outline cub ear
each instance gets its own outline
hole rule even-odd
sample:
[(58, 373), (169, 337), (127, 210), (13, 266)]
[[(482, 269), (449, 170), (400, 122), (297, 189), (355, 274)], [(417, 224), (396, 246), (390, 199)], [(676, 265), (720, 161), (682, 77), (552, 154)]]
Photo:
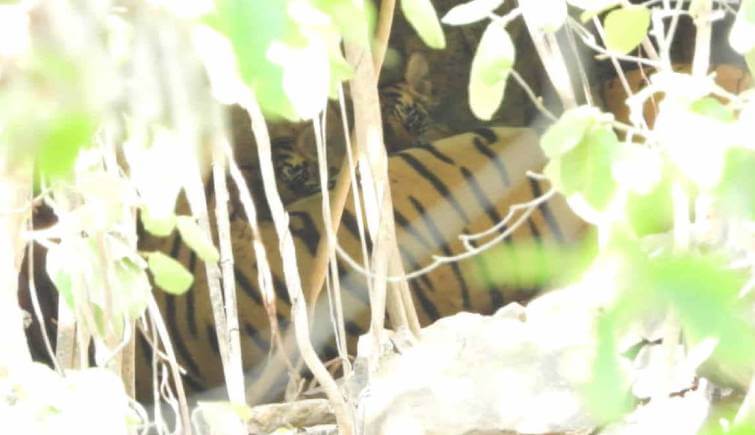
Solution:
[(420, 95), (427, 98), (432, 97), (432, 88), (429, 76), (430, 71), (428, 62), (424, 54), (417, 52), (413, 52), (410, 56), (407, 63), (404, 75), (404, 79), (411, 89)]

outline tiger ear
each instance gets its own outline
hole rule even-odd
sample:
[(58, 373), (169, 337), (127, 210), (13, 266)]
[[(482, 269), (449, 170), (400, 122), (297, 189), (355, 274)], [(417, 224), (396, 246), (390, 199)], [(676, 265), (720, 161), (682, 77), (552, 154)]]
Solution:
[(413, 89), (420, 94), (429, 97), (432, 91), (429, 76), (430, 71), (428, 62), (425, 56), (421, 52), (416, 52), (411, 54), (408, 60), (404, 76), (405, 80), (411, 87)]

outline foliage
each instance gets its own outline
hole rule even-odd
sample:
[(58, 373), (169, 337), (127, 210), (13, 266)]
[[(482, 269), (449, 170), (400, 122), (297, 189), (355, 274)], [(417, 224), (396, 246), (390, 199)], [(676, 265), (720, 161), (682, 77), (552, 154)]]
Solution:
[[(616, 421), (632, 408), (629, 380), (622, 372), (620, 341), (638, 323), (648, 320), (648, 307), (667, 313), (667, 324), (679, 326), (690, 353), (699, 343), (714, 343), (715, 348), (701, 368), (712, 379), (746, 389), (755, 363), (750, 297), (744, 297), (752, 282), (753, 207), (755, 179), (752, 128), (753, 92), (737, 95), (722, 91), (709, 75), (673, 72), (668, 58), (643, 60), (654, 67), (648, 86), (627, 99), (630, 126), (594, 106), (566, 107), (541, 137), (541, 148), (549, 160), (544, 172), (576, 213), (598, 228), (599, 250), (592, 269), (611, 264), (622, 272), (607, 276), (600, 283), (613, 298), (596, 320), (593, 380), (585, 389), (585, 397), (595, 416), (602, 421)], [(552, 34), (564, 25), (560, 10), (566, 3), (581, 10), (582, 22), (592, 21), (602, 37), (603, 46), (586, 36), (582, 39), (595, 50), (620, 58), (654, 39), (649, 37), (653, 14), (671, 13), (653, 2), (632, 5), (612, 0), (556, 1), (553, 8), (536, 7), (540, 2), (523, 0), (519, 8), (502, 17), (494, 13), (499, 3), (476, 0), (457, 5), (442, 21), (456, 26), (489, 18), (489, 29), (496, 29), (497, 60), (493, 60), (484, 35), (474, 59), (469, 83), (471, 109), (480, 119), (489, 119), (503, 99), (502, 91), (515, 60), (504, 27), (521, 13), (531, 34)], [(742, 1), (729, 40), (751, 68), (755, 47), (755, 1)], [(692, 2), (689, 12), (696, 18), (699, 29), (710, 25), (704, 1)], [(646, 100), (662, 93), (654, 125), (643, 117)], [(703, 228), (725, 227), (734, 232), (722, 241)], [(497, 277), (514, 284), (518, 279), (509, 273)], [(535, 277), (547, 270), (549, 262), (541, 261)], [(499, 253), (491, 258), (512, 260), (511, 254)], [(486, 65), (485, 73), (475, 73), (475, 65)], [(676, 346), (676, 340), (667, 338), (664, 346)], [(707, 52), (698, 48), (694, 56), (708, 56)], [(564, 61), (554, 55), (550, 64)], [(574, 20), (567, 25), (579, 27)]]

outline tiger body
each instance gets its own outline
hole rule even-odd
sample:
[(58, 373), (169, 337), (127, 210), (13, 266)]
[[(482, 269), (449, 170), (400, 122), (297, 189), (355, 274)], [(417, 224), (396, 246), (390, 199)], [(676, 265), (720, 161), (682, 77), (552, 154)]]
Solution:
[[(528, 201), (547, 190), (547, 186), (526, 176), (526, 170), (538, 170), (546, 163), (534, 132), (527, 129), (496, 128), (458, 135), (396, 153), (389, 157), (389, 174), (396, 218), (398, 242), (406, 271), (412, 271), (428, 264), (433, 254), (449, 256), (464, 252), (458, 235), (485, 230), (503, 219), (511, 205)], [(158, 296), (180, 362), (188, 373), (185, 378), (190, 389), (201, 389), (222, 383), (222, 375), (204, 269), (191, 251), (175, 237), (167, 242), (172, 255), (194, 270), (196, 284), (186, 295), (179, 297), (160, 292)], [(477, 258), (447, 264), (409, 282), (422, 324), (462, 310), (489, 312), (511, 300), (515, 289), (500, 288), (483, 279), (487, 272)], [(243, 218), (231, 222), (244, 368), (264, 363), (271, 348), (269, 328), (257, 282), (257, 270), (251, 243), (251, 230)], [(574, 241), (585, 225), (571, 213), (563, 199), (557, 196), (538, 208), (506, 243), (535, 239), (545, 243)], [(305, 289), (323, 227), (320, 195), (313, 195), (294, 202), (287, 207), (300, 272)], [(368, 320), (368, 300), (364, 276), (349, 267), (341, 267), (342, 298), (347, 334), (351, 340), (366, 331)], [(282, 330), (287, 327), (284, 314), (290, 312), (290, 304), (282, 277), (277, 238), (271, 222), (262, 222), (261, 230), (274, 277), (278, 312)], [(348, 204), (337, 236), (340, 245), (359, 262), (361, 250), (353, 204)], [(325, 296), (320, 299), (312, 337), (315, 348), (322, 354), (334, 354)], [(145, 346), (138, 363), (137, 382), (147, 380), (150, 354)]]

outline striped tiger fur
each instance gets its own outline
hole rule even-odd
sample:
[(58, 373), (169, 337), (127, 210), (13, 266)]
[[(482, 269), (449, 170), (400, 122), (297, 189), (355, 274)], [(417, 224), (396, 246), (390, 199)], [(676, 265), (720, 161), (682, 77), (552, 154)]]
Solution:
[[(429, 113), (432, 99), (430, 83), (426, 80), (429, 69), (422, 55), (414, 55), (409, 58), (403, 80), (381, 84), (379, 90), (382, 111), (383, 129), (387, 146), (389, 152), (399, 151), (423, 142), (435, 133), (430, 131), (430, 127), (433, 123)], [(289, 203), (297, 199), (320, 192), (319, 170), (313, 129), (310, 122), (303, 125), (296, 125), (279, 128), (272, 144), (272, 157), (278, 180), (278, 187), (284, 203)], [(340, 113), (334, 102), (327, 107), (326, 130), (328, 161), (330, 167), (328, 185), (333, 187), (338, 171), (338, 167), (343, 159), (345, 146)]]
[[(544, 192), (548, 186), (525, 175), (527, 170), (541, 168), (545, 162), (535, 133), (528, 129), (493, 128), (462, 134), (395, 153), (389, 157), (389, 175), (393, 197), (400, 250), (407, 270), (413, 270), (428, 264), (431, 254), (452, 255), (462, 251), (459, 234), (481, 231), (500, 221), (511, 205), (528, 201)], [(161, 292), (157, 293), (180, 362), (187, 371), (185, 380), (188, 387), (196, 391), (222, 382), (222, 373), (203, 267), (191, 250), (183, 246), (178, 236), (164, 242), (172, 255), (194, 271), (196, 287), (180, 298)], [(499, 288), (483, 278), (492, 271), (484, 269), (477, 258), (442, 266), (410, 283), (422, 324), (461, 310), (489, 312), (513, 299), (512, 289)], [(231, 225), (235, 261), (244, 366), (263, 364), (271, 347), (267, 320), (258, 289), (250, 229), (244, 220), (236, 219)], [(507, 243), (525, 239), (546, 242), (573, 242), (585, 226), (570, 211), (562, 198), (557, 196), (539, 207)], [(296, 244), (300, 275), (304, 280), (308, 275), (322, 230), (321, 196), (314, 195), (289, 204), (290, 226)], [(367, 325), (368, 300), (363, 276), (350, 268), (341, 267), (342, 294), (347, 333), (351, 339), (365, 332)], [(262, 223), (261, 228), (274, 276), (281, 327), (285, 330), (290, 304), (280, 272), (281, 268), (275, 233), (270, 223)], [(338, 236), (339, 244), (357, 260), (360, 251), (353, 206), (348, 204)], [(332, 354), (326, 302), (322, 302), (312, 335), (315, 346), (323, 354)], [(137, 373), (137, 387), (141, 394), (146, 392), (150, 353), (147, 344), (142, 341)]]

